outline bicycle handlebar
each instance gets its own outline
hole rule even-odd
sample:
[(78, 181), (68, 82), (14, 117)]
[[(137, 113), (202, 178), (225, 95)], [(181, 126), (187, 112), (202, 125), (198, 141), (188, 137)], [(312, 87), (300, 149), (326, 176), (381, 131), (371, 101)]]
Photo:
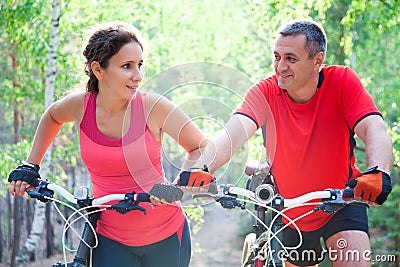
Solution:
[[(71, 225), (78, 219), (71, 222), (70, 219), (77, 214), (81, 217), (85, 217), (85, 224), (81, 239), (73, 262), (67, 263), (65, 255), (65, 263), (57, 262), (52, 267), (71, 266), (88, 266), (89, 262), (89, 249), (96, 247), (98, 243), (95, 231), (97, 221), (100, 217), (98, 213), (103, 210), (100, 205), (105, 204), (111, 201), (119, 200), (118, 204), (106, 205), (106, 209), (115, 211), (122, 214), (135, 210), (141, 211), (146, 215), (146, 209), (138, 205), (141, 202), (150, 202), (150, 196), (154, 196), (169, 203), (180, 200), (183, 196), (183, 191), (177, 186), (169, 184), (155, 184), (149, 193), (140, 193), (112, 194), (97, 198), (89, 197), (89, 193), (87, 187), (77, 187), (73, 195), (62, 187), (56, 184), (50, 183), (47, 181), (40, 180), (38, 185), (33, 189), (29, 188), (25, 189), (29, 196), (44, 202), (52, 201), (55, 192), (71, 203), (78, 205), (82, 209), (76, 209), (70, 206), (75, 212), (67, 219), (63, 217), (68, 227), (64, 229), (64, 234), (69, 227), (77, 234)], [(80, 212), (84, 209), (88, 209), (85, 215)]]
[[(78, 201), (85, 200), (89, 197), (87, 193), (84, 197), (83, 193), (80, 193), (72, 195), (72, 194), (62, 187), (56, 184), (50, 183), (46, 181), (41, 181), (37, 187), (33, 190), (25, 190), (31, 198), (38, 199), (45, 202), (51, 197), (52, 199), (54, 192), (61, 196), (65, 199), (74, 204), (78, 204)], [(96, 199), (92, 199), (92, 205), (100, 205), (115, 200), (123, 200), (126, 198), (126, 194), (111, 194)], [(150, 202), (149, 194), (145, 193), (140, 193), (138, 194), (134, 193), (135, 199), (139, 202)], [(81, 188), (77, 189), (83, 191)], [(79, 197), (76, 196), (79, 195)]]
[[(272, 201), (280, 201), (283, 203), (277, 203), (283, 207), (288, 208), (300, 205), (313, 200), (322, 199), (322, 203), (328, 204), (332, 206), (357, 205), (369, 206), (368, 203), (354, 200), (346, 201), (343, 199), (349, 199), (354, 197), (353, 193), (353, 189), (348, 188), (340, 190), (341, 189), (326, 189), (326, 190), (310, 192), (292, 199), (285, 199), (278, 194), (277, 196), (273, 186), (269, 184), (262, 184), (256, 188), (255, 192), (229, 184), (220, 184), (218, 185), (214, 183), (214, 185), (210, 185), (210, 189), (208, 193), (193, 194), (193, 198), (211, 197), (222, 205), (222, 202), (227, 201), (231, 202), (226, 208), (231, 208), (232, 201), (238, 197), (235, 196), (239, 195), (247, 198), (259, 204), (264, 205), (271, 204)], [(237, 206), (241, 207), (241, 205), (233, 205), (233, 208)], [(328, 210), (324, 210), (325, 212), (329, 212)]]
[(26, 191), (30, 197), (37, 199), (43, 202), (47, 202), (53, 197), (55, 192), (73, 204), (77, 204), (82, 207), (101, 205), (111, 201), (119, 200), (119, 203), (111, 206), (110, 208), (114, 209), (123, 214), (134, 209), (139, 209), (143, 211), (143, 209), (138, 206), (137, 203), (142, 202), (150, 202), (150, 195), (163, 199), (169, 203), (181, 200), (183, 193), (181, 189), (173, 185), (167, 184), (155, 184), (149, 193), (135, 193), (135, 192), (123, 194), (112, 194), (97, 198), (96, 199), (89, 196), (87, 188), (83, 187), (78, 188), (73, 195), (62, 187), (47, 181), (40, 181), (39, 185), (32, 190), (28, 189)]

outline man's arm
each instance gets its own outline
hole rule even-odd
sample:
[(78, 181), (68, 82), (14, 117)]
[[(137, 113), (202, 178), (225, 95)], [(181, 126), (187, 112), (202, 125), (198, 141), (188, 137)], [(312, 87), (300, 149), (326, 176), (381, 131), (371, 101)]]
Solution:
[(372, 115), (365, 118), (357, 124), (355, 128), (355, 132), (364, 143), (365, 144), (365, 148), (367, 164), (367, 169), (372, 168), (370, 167), (378, 166), (378, 169), (385, 172), (390, 175), (392, 170), (393, 160), (392, 141), (386, 130), (386, 128), (382, 118), (378, 115)]
[(231, 159), (231, 158), (256, 131), (257, 129), (255, 122), (248, 117), (240, 114), (235, 114), (230, 119), (225, 126), (223, 131), (222, 131), (212, 140), (210, 140), (199, 158), (194, 165), (194, 167), (202, 168), (205, 164), (207, 166), (210, 173), (214, 173), (216, 171)]

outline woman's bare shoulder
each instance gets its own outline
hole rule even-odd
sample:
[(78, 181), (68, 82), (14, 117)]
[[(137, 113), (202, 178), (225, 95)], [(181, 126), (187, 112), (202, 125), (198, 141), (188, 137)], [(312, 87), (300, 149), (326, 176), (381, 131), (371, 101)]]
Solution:
[(154, 93), (144, 92), (146, 93), (142, 93), (143, 98), (145, 99), (146, 103), (150, 104), (154, 104), (165, 98), (166, 97), (161, 96), (160, 94)]
[(86, 92), (74, 92), (70, 93), (61, 99), (57, 101), (52, 105), (51, 110), (51, 114), (55, 120), (61, 122), (76, 121), (80, 121), (83, 115), (84, 108), (84, 104), (85, 96), (89, 94)]

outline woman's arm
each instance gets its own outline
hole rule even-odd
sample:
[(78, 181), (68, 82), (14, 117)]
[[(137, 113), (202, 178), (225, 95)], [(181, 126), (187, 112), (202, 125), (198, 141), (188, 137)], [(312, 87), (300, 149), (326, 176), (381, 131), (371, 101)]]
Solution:
[(84, 93), (78, 93), (76, 94), (71, 94), (52, 104), (45, 112), (39, 122), (35, 135), (31, 151), (26, 161), (38, 164), (39, 165), (46, 151), (57, 135), (64, 123), (81, 120), (83, 112)]
[(232, 157), (247, 141), (251, 137), (252, 137), (257, 130), (257, 126), (251, 119), (244, 115), (236, 114), (231, 117), (224, 127), (224, 129), (212, 140), (210, 140), (205, 148), (202, 152), (201, 156), (194, 165), (196, 167), (200, 167), (207, 164), (210, 173), (213, 173), (229, 161)]
[(183, 168), (188, 168), (192, 166), (194, 162), (200, 155), (201, 149), (207, 145), (207, 141), (202, 132), (182, 110), (166, 98), (156, 94), (146, 94), (146, 112), (148, 116), (148, 120), (147, 122), (154, 136), (161, 142), (163, 132), (166, 133), (172, 137), (188, 154), (184, 164)]
[[(74, 121), (80, 121), (83, 113), (83, 109), (84, 93), (80, 93), (78, 94), (72, 94), (54, 103), (45, 111), (40, 120), (36, 130), (32, 147), (28, 157), (26, 161), (40, 165), (46, 151), (55, 138), (64, 123)], [(18, 181), (10, 183), (10, 193), (15, 194), (23, 195), (28, 184), (19, 180)]]

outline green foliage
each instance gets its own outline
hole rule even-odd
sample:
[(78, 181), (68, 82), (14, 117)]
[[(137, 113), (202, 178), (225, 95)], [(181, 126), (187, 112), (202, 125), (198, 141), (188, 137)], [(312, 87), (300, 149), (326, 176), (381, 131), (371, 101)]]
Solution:
[(399, 122), (394, 122), (393, 125), (393, 127), (389, 128), (389, 134), (391, 137), (393, 141), (393, 148), (394, 158), (395, 170), (397, 170), (397, 173), (400, 169), (400, 127)]
[[(46, 36), (49, 30), (49, 23), (44, 19), (48, 18), (49, 11), (48, 6), (44, 1), (40, 2), (39, 1), (8, 1), (2, 8), (1, 13), (2, 17), (1, 24), (4, 31), (1, 35), (3, 41), (1, 47), (6, 60), (2, 65), (6, 67), (1, 72), (0, 87), (1, 89), (0, 100), (6, 108), (6, 113), (4, 117), (4, 122), (11, 124), (16, 122), (11, 120), (15, 115), (15, 111), (20, 106), (25, 105), (25, 109), (20, 109), (20, 124), (25, 127), (15, 129), (20, 130), (19, 135), (32, 137), (38, 117), (43, 111), (43, 106), (39, 105), (44, 96), (43, 86), (45, 77), (43, 70), (45, 63), (44, 56), (46, 52), (45, 46)], [(2, 132), (2, 136), (7, 142), (11, 142), (10, 137), (10, 131), (6, 137)]]
[(201, 226), (204, 222), (203, 215), (204, 217), (204, 209), (202, 206), (198, 206), (194, 208), (192, 207), (184, 207), (184, 210), (190, 222), (191, 230), (196, 235), (201, 228)]
[[(45, 61), (42, 55), (45, 53), (46, 34), (48, 34), (49, 22), (44, 23), (43, 18), (46, 18), (49, 11), (46, 7), (45, 2), (29, 1), (13, 3), (10, 1), (4, 13), (6, 21), (5, 34), (11, 49), (11, 53), (15, 53), (16, 61), (16, 73), (10, 73), (15, 70), (9, 65), (7, 76), (12, 78), (18, 83), (11, 95), (18, 100), (25, 97), (38, 101), (41, 92), (40, 88), (40, 84), (43, 79), (42, 69), (45, 65)], [(24, 56), (28, 50), (31, 55), (37, 55), (37, 57), (28, 57)], [(32, 76), (39, 78), (37, 79), (32, 79)]]
[[(57, 69), (55, 100), (74, 89), (83, 90), (86, 77), (83, 71), (83, 39), (86, 29), (90, 26), (103, 21), (120, 20), (133, 24), (141, 31), (148, 43), (147, 56), (145, 62), (146, 75), (143, 86), (155, 76), (169, 67), (189, 62), (207, 61), (225, 65), (244, 74), (253, 82), (272, 73), (272, 51), (277, 29), (284, 22), (301, 17), (314, 19), (324, 26), (328, 39), (327, 64), (345, 64), (355, 69), (385, 117), (386, 124), (393, 141), (395, 167), (392, 175), (395, 188), (387, 204), (380, 208), (373, 208), (370, 213), (371, 227), (382, 230), (390, 238), (398, 238), (399, 230), (397, 224), (381, 218), (395, 218), (399, 215), (398, 194), (400, 151), (399, 109), (400, 97), (400, 67), (396, 56), (400, 46), (399, 30), (400, 20), (399, 0), (378, 1), (350, 0), (337, 1), (327, 0), (255, 0), (153, 1), (149, 0), (135, 1), (125, 0), (117, 1), (86, 1), (70, 0), (62, 2)], [(0, 50), (4, 56), (0, 58), (0, 96), (1, 121), (0, 130), (0, 169), (4, 185), (9, 171), (15, 167), (28, 154), (36, 125), (44, 109), (45, 73), (51, 14), (51, 2), (34, 0), (14, 1), (0, 1), (0, 40)], [(248, 86), (232, 85), (236, 81), (230, 77), (212, 77), (212, 73), (203, 72), (211, 79), (221, 78), (234, 92), (212, 84), (187, 84), (172, 89), (168, 87), (171, 79), (165, 79), (150, 90), (163, 94), (183, 109), (205, 133), (210, 138), (220, 131), (232, 112), (243, 97)], [(215, 174), (225, 182), (244, 184), (246, 179), (241, 175), (245, 161), (260, 158), (262, 139), (258, 132), (234, 157), (230, 162)], [(74, 125), (65, 125), (56, 141), (53, 159), (59, 166), (76, 166), (79, 161), (79, 142)], [(165, 138), (163, 144), (168, 159), (179, 167), (186, 153), (171, 138)], [(191, 219), (201, 225), (202, 210), (193, 209), (186, 211)], [(364, 156), (362, 151), (356, 151), (362, 165)], [(1, 194), (5, 193), (6, 187), (1, 186)]]
[[(1, 176), (0, 184), (4, 185), (8, 185), (8, 173), (19, 165), (21, 161), (26, 159), (26, 154), (30, 147), (31, 147), (31, 143), (25, 140), (16, 144), (0, 144), (0, 178)], [(6, 193), (8, 193), (8, 186), (0, 186), (0, 196), (5, 196)]]
[(369, 211), (369, 226), (375, 230), (372, 235), (376, 235), (372, 242), (372, 246), (374, 249), (374, 254), (387, 255), (396, 255), (398, 260), (400, 256), (400, 246), (399, 242), (400, 238), (400, 212), (399, 214), (400, 206), (400, 185), (396, 184), (393, 188), (393, 190), (388, 199), (383, 205), (382, 207), (371, 207)]

